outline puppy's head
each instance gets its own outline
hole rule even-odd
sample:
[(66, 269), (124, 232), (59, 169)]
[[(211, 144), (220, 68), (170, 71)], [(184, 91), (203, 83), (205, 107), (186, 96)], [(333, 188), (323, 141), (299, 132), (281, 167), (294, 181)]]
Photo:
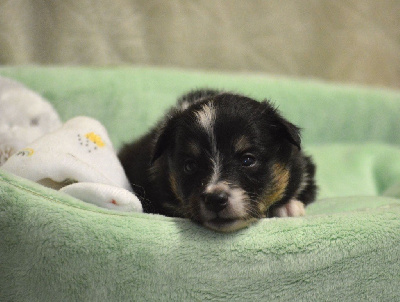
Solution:
[(269, 206), (283, 198), (289, 181), (290, 173), (288, 167), (291, 156), (300, 149), (300, 137), (298, 128), (284, 119), (267, 101), (261, 103), (246, 97), (226, 93), (222, 93), (204, 99), (178, 111), (169, 118), (162, 130), (155, 145), (153, 163), (162, 157), (167, 161), (170, 187), (180, 204), (174, 210), (181, 216), (189, 218), (217, 231), (228, 232), (243, 228), (256, 219), (264, 217)]

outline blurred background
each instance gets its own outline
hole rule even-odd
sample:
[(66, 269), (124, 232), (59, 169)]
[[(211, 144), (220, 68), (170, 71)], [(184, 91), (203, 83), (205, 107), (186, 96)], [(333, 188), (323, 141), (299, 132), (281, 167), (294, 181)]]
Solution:
[(207, 70), (251, 72), (261, 72), (275, 75), (314, 78), (337, 82), (395, 88), (400, 88), (400, 0), (352, 0), (330, 1), (313, 0), (225, 1), (203, 0), (195, 1), (173, 0), (164, 1), (158, 0), (0, 0), (0, 65), (69, 65), (104, 66), (148, 65)]

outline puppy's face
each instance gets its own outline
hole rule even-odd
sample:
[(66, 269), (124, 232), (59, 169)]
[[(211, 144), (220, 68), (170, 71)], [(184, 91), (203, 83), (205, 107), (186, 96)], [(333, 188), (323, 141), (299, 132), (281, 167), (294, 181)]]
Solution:
[(228, 232), (243, 228), (256, 219), (264, 217), (269, 206), (283, 198), (290, 176), (287, 164), (292, 153), (300, 147), (298, 128), (286, 121), (267, 102), (261, 103), (245, 97), (229, 94), (221, 94), (192, 105), (188, 108), (179, 112), (168, 121), (156, 144), (154, 160), (165, 155), (168, 162), (170, 187), (180, 204), (174, 210), (182, 216), (198, 222), (209, 228), (219, 231)]

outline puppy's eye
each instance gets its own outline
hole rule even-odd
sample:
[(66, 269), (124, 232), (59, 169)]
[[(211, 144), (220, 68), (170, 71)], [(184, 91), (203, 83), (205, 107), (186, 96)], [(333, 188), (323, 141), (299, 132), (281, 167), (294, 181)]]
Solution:
[(242, 166), (246, 167), (250, 167), (254, 166), (256, 162), (256, 158), (251, 154), (246, 154), (242, 156), (241, 161)]
[(198, 167), (197, 162), (194, 160), (188, 159), (190, 160), (186, 160), (184, 164), (184, 172), (187, 174), (192, 174), (197, 171)]

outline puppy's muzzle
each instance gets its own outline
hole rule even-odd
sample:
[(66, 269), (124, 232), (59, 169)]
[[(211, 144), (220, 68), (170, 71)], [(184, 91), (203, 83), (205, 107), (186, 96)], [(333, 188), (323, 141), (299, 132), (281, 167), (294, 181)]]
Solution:
[(223, 191), (214, 191), (216, 192), (205, 193), (202, 195), (205, 207), (210, 211), (217, 213), (223, 210), (228, 206), (229, 200), (229, 196), (227, 192)]
[(217, 182), (219, 183), (209, 185), (201, 196), (200, 217), (200, 221), (207, 227), (214, 230), (222, 232), (231, 232), (243, 228), (255, 220), (248, 216), (245, 200), (248, 198), (246, 193), (241, 189), (237, 187), (234, 188), (230, 187), (228, 183), (224, 182)]

